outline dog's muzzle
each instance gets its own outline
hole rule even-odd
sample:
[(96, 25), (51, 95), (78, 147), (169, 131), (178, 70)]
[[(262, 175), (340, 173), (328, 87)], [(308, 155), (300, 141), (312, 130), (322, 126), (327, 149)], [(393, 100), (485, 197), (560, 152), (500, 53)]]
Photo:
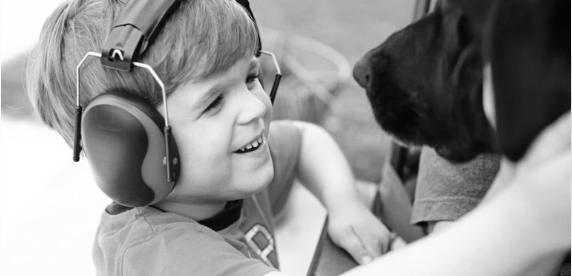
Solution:
[(367, 89), (368, 88), (371, 76), (371, 68), (368, 60), (367, 55), (363, 57), (355, 64), (355, 65), (353, 69), (353, 76), (354, 78), (360, 86)]

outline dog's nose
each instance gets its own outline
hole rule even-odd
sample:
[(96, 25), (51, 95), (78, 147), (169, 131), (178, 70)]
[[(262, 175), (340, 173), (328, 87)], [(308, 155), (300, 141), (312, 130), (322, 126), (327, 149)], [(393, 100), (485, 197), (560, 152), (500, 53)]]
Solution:
[(353, 69), (353, 76), (354, 78), (358, 83), (361, 87), (366, 88), (369, 84), (370, 76), (371, 72), (368, 60), (364, 57), (362, 57), (355, 65)]

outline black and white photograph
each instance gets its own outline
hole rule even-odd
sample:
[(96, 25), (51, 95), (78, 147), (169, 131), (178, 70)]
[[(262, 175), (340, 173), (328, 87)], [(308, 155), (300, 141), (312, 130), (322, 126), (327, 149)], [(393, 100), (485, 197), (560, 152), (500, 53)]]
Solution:
[(0, 275), (51, 275), (336, 276), (426, 276), (571, 276), (572, 164), (571, 139), (571, 2), (567, 0), (68, 0), (17, 1), (1, 0), (1, 94)]

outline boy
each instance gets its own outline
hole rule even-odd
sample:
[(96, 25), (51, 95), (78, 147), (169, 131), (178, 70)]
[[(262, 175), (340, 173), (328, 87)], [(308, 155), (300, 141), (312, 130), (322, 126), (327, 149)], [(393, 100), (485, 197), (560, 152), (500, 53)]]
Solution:
[[(329, 213), (329, 234), (336, 243), (344, 248), (360, 263), (365, 263), (385, 252), (389, 241), (389, 231), (374, 217), (360, 201), (351, 171), (340, 150), (330, 136), (319, 127), (305, 123), (287, 121), (271, 123), (272, 106), (259, 81), (260, 67), (256, 57), (257, 39), (256, 27), (242, 6), (231, 0), (189, 0), (181, 2), (139, 62), (150, 65), (165, 84), (169, 109), (168, 113), (181, 160), (181, 172), (173, 191), (163, 199), (149, 206), (130, 208), (112, 202), (102, 215), (94, 246), (93, 255), (98, 275), (260, 275), (275, 272), (278, 267), (271, 217), (272, 207), (287, 194), (296, 176), (321, 200)], [(47, 19), (28, 71), (28, 90), (31, 101), (44, 122), (58, 131), (68, 144), (72, 145), (75, 93), (75, 69), (81, 58), (89, 51), (100, 49), (108, 33), (108, 29), (125, 4), (114, 0), (76, 0), (64, 3)], [(145, 70), (134, 70), (129, 73), (105, 69), (92, 61), (84, 63), (80, 83), (81, 105), (85, 106), (98, 94), (111, 89), (125, 90), (148, 101), (165, 116), (161, 94), (156, 82)]]

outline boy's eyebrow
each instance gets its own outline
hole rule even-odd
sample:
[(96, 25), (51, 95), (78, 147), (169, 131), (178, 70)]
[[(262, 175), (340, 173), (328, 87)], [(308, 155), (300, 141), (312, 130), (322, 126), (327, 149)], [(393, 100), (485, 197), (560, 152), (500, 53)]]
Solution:
[(207, 90), (207, 92), (202, 95), (199, 99), (195, 105), (197, 108), (210, 104), (212, 98), (213, 98), (223, 92), (229, 83), (228, 79), (225, 81), (219, 82), (217, 83)]
[[(232, 81), (227, 79), (227, 80), (217, 83), (207, 90), (207, 92), (205, 93), (200, 97), (195, 105), (198, 108), (210, 104), (212, 99), (216, 96), (217, 96), (223, 92), (230, 83)], [(258, 59), (251, 61), (249, 70), (256, 67), (260, 65), (260, 63)]]

